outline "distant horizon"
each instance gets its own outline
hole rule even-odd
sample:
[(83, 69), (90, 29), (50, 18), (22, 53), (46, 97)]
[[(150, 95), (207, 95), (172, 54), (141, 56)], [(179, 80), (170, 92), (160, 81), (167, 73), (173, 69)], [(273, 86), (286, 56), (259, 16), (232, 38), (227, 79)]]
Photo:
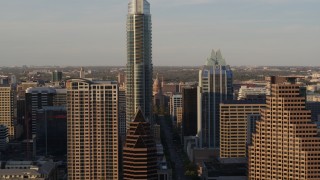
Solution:
[[(78, 66), (52, 65), (24, 65), (20, 66), (0, 66), (0, 68), (22, 68), (25, 66), (27, 66), (27, 68), (56, 68), (54, 67), (61, 68), (79, 68), (84, 67), (82, 68), (90, 67), (95, 68), (100, 67), (100, 68), (104, 67), (117, 68), (126, 68), (126, 66), (117, 65), (103, 66), (98, 66), (94, 65), (90, 66), (85, 66), (78, 65)], [(305, 66), (297, 66), (291, 65), (293, 66), (288, 66), (278, 65), (280, 66), (272, 65), (234, 65), (230, 65), (230, 67), (281, 67), (296, 68), (311, 67), (316, 68), (320, 68), (320, 64), (319, 66), (311, 66), (313, 65)], [(172, 65), (174, 66), (164, 65), (155, 65), (152, 67), (164, 67), (168, 68), (172, 67), (176, 68), (177, 67), (184, 67), (188, 68), (199, 67), (205, 66), (203, 65), (194, 66), (188, 65), (184, 66)], [(319, 70), (320, 72), (320, 69)]]

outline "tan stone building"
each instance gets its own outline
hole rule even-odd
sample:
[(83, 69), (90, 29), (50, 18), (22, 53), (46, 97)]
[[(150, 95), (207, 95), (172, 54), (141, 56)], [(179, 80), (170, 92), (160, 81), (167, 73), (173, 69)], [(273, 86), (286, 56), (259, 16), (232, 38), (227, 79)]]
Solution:
[(111, 179), (119, 179), (118, 160), (118, 87), (116, 82), (94, 82), (83, 79), (72, 79), (67, 82), (67, 109), (68, 113), (67, 117), (68, 137), (68, 180), (86, 179), (90, 180)]
[(265, 107), (265, 101), (256, 101), (246, 100), (236, 101), (230, 100), (232, 101), (226, 101), (220, 104), (220, 158), (243, 158), (247, 156), (247, 141), (248, 119), (248, 115), (255, 114), (259, 114), (262, 107)]
[(0, 86), (0, 123), (8, 128), (8, 135), (9, 139), (14, 139), (15, 137), (15, 121), (16, 115), (15, 102), (16, 104), (15, 98), (16, 98), (15, 94), (16, 94), (14, 89), (10, 86)]
[(311, 116), (310, 111), (305, 109), (305, 97), (303, 92), (298, 84), (296, 84), (296, 78), (292, 77), (269, 77), (271, 93), (267, 98), (267, 107), (261, 111), (261, 120), (256, 123), (256, 131), (252, 137), (252, 146), (249, 147), (249, 157), (248, 172), (250, 180), (316, 180), (320, 180), (320, 139), (317, 135), (317, 129), (316, 124), (311, 123)]
[(177, 107), (176, 111), (177, 121), (177, 127), (181, 129), (183, 118), (183, 108), (181, 107)]

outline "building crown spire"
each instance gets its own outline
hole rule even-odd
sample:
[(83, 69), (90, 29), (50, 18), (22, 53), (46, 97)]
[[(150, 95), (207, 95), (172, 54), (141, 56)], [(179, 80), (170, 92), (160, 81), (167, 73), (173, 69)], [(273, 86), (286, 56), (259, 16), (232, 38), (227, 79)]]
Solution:
[(129, 4), (128, 5), (129, 9), (128, 7), (128, 14), (150, 14), (150, 5), (148, 1), (146, 0), (130, 0)]
[(226, 62), (222, 55), (221, 50), (220, 52), (220, 48), (216, 53), (214, 50), (214, 48), (211, 52), (210, 57), (207, 58), (207, 60), (206, 65), (209, 66), (215, 66), (217, 65), (226, 66)]

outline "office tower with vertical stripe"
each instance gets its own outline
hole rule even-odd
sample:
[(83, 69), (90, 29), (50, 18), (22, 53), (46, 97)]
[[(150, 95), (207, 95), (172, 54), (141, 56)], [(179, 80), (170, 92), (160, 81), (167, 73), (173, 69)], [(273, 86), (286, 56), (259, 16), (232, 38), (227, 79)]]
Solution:
[(197, 95), (198, 101), (197, 105), (198, 107), (198, 116), (197, 120), (198, 124), (198, 129), (197, 134), (199, 138), (199, 144), (201, 148), (219, 148), (220, 140), (219, 135), (220, 137), (219, 104), (223, 101), (233, 99), (233, 75), (230, 66), (226, 65), (225, 59), (224, 59), (219, 49), (216, 53), (213, 49), (210, 56), (207, 60), (206, 65), (199, 71), (199, 75), (198, 96)]

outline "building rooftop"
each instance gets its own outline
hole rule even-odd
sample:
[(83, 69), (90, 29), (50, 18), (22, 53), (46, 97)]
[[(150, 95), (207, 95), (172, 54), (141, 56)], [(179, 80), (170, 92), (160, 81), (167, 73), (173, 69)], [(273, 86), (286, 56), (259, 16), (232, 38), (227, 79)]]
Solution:
[(8, 161), (7, 160), (6, 165), (32, 165), (35, 164), (31, 161)]
[(41, 165), (40, 170), (39, 168), (39, 173), (43, 174), (47, 174), (47, 175), (51, 173), (56, 167), (56, 163), (48, 161), (47, 161), (42, 164)]
[(67, 89), (63, 88), (64, 89), (60, 88), (57, 88), (55, 89), (58, 94), (66, 94), (67, 93)]
[(0, 169), (0, 177), (3, 176), (8, 175), (21, 176), (26, 175), (31, 176), (35, 176), (40, 177), (41, 175), (40, 173), (35, 170), (31, 169)]
[(239, 177), (247, 176), (247, 164), (245, 163), (236, 163), (238, 162), (232, 163), (222, 163), (217, 160), (213, 160), (215, 161), (207, 162), (203, 162), (204, 167), (206, 168), (208, 173), (208, 177), (212, 177), (229, 176), (241, 176)]
[(222, 104), (266, 104), (266, 101), (265, 100), (261, 100), (257, 99), (259, 100), (249, 99), (251, 100), (226, 100), (221, 103)]
[[(38, 161), (10, 161), (4, 162), (5, 164), (5, 169), (0, 169), (0, 175), (4, 175), (8, 173), (13, 173), (10, 175), (26, 175), (24, 174), (33, 175), (40, 175), (49, 175), (56, 167), (56, 163), (55, 163), (51, 161), (44, 161), (40, 160)], [(4, 170), (9, 170), (7, 171), (2, 171)]]
[(55, 94), (56, 92), (57, 91), (53, 88), (49, 87), (31, 87), (26, 89), (26, 93), (51, 93)]

